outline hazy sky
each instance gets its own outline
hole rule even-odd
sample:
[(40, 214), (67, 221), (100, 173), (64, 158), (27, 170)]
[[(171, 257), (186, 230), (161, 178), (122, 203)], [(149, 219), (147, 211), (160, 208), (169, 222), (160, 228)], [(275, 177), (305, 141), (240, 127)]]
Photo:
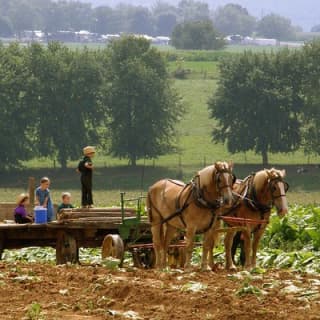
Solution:
[[(299, 25), (304, 28), (305, 31), (309, 31), (311, 27), (317, 24), (320, 24), (320, 0), (230, 0), (209, 0), (207, 1), (203, 0), (201, 1), (209, 4), (211, 8), (215, 8), (220, 5), (224, 5), (228, 3), (236, 3), (241, 5), (249, 10), (250, 14), (260, 18), (264, 15), (271, 13), (277, 13), (291, 19), (294, 25)], [(147, 0), (80, 0), (84, 2), (90, 2), (95, 5), (109, 5), (113, 6), (121, 2), (136, 5), (141, 5), (150, 7), (157, 2), (154, 0), (149, 1)], [(176, 5), (181, 0), (163, 0), (166, 2)]]

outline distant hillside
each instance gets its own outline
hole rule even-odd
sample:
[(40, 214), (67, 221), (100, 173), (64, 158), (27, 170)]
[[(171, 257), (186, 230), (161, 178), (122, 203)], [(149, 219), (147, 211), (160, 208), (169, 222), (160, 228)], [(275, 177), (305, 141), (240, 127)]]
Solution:
[[(285, 16), (291, 19), (294, 25), (298, 25), (304, 28), (305, 31), (310, 31), (311, 27), (317, 24), (320, 24), (319, 12), (320, 12), (320, 0), (252, 0), (218, 0), (210, 1), (200, 0), (203, 2), (208, 2), (211, 7), (215, 8), (221, 5), (224, 5), (231, 2), (233, 3), (237, 3), (247, 8), (251, 14), (259, 18), (272, 12)], [(147, 5), (145, 0), (80, 0), (83, 2), (91, 2), (94, 6), (105, 5), (115, 6), (120, 3), (126, 3), (151, 7), (156, 1), (148, 1)], [(180, 0), (163, 0), (166, 2), (176, 5)]]

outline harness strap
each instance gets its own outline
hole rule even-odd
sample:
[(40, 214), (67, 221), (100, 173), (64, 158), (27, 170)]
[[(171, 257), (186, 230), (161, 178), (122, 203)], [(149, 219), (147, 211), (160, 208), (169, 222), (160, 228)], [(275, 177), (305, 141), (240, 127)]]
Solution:
[(212, 215), (211, 214), (211, 219), (209, 225), (204, 229), (196, 232), (196, 234), (201, 234), (207, 232), (213, 225), (216, 221), (218, 217), (218, 215), (213, 211), (215, 210), (212, 210), (210, 211)]
[(183, 207), (180, 208), (171, 214), (167, 217), (162, 219), (161, 222), (161, 224), (163, 224), (167, 222), (177, 216), (179, 216), (185, 228), (186, 226), (186, 224), (182, 216), (183, 211), (189, 206), (189, 203), (185, 203)]
[(210, 202), (205, 199), (204, 195), (204, 191), (201, 187), (200, 189), (200, 179), (199, 175), (198, 175), (194, 177), (191, 182), (192, 186), (192, 192), (194, 200), (197, 206), (201, 208), (207, 208), (205, 209), (215, 210), (219, 208), (220, 208), (220, 201), (218, 200), (213, 201), (215, 202)]

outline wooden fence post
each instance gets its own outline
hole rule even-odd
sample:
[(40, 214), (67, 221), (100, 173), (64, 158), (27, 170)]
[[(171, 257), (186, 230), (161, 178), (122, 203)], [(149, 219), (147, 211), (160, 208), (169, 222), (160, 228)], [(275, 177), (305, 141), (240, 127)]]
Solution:
[(30, 205), (33, 206), (34, 206), (35, 194), (34, 196), (35, 190), (35, 178), (33, 177), (29, 177), (28, 182), (28, 187), (29, 197)]

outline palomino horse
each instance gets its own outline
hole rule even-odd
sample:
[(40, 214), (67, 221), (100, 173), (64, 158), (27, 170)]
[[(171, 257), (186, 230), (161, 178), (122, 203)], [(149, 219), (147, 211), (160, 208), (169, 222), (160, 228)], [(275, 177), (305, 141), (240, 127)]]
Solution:
[(182, 182), (168, 179), (160, 180), (150, 187), (147, 198), (147, 205), (153, 240), (157, 268), (164, 268), (167, 263), (167, 253), (168, 247), (177, 230), (185, 230), (186, 246), (186, 261), (184, 267), (186, 269), (190, 269), (190, 263), (193, 247), (193, 241), (196, 233), (204, 233), (202, 264), (202, 269), (208, 269), (208, 250), (210, 247), (210, 241), (216, 237), (214, 230), (221, 224), (217, 218), (217, 210), (222, 206), (231, 207), (233, 199), (232, 190), (232, 186), (234, 181), (233, 168), (233, 164), (225, 162), (216, 162), (215, 164), (207, 167), (198, 172), (191, 182), (186, 185)]
[[(241, 259), (245, 258), (244, 265), (247, 268), (256, 266), (256, 255), (259, 242), (267, 226), (271, 212), (272, 207), (275, 206), (279, 216), (282, 217), (288, 212), (288, 206), (286, 197), (286, 193), (289, 187), (284, 180), (285, 174), (285, 170), (278, 170), (273, 168), (269, 170), (265, 169), (249, 176), (243, 180), (237, 180), (233, 187), (234, 192), (238, 195), (239, 199), (232, 208), (222, 214), (222, 218), (226, 223), (230, 227), (244, 226), (245, 231), (240, 234), (244, 241), (244, 254)], [(235, 252), (236, 246), (233, 246), (233, 242), (236, 228), (230, 228), (225, 237), (226, 269), (236, 269), (232, 258)], [(240, 236), (238, 230), (237, 236), (239, 242)], [(250, 240), (253, 233), (253, 241)]]

